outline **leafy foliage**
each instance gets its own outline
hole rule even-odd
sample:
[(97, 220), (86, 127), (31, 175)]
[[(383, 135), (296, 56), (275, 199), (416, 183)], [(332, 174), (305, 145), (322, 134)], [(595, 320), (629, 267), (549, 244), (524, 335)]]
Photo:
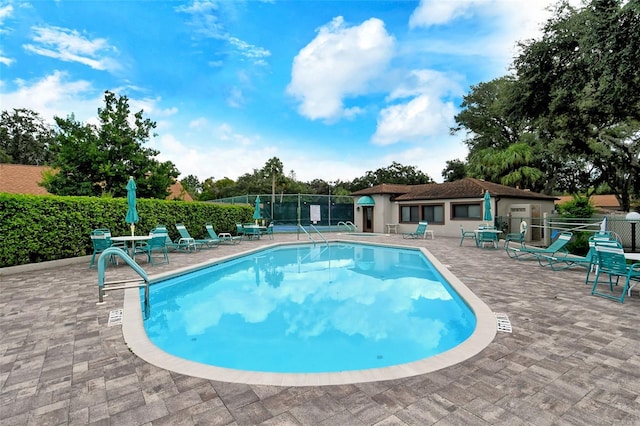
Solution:
[(441, 172), (445, 182), (451, 182), (465, 178), (467, 175), (467, 164), (459, 159), (453, 160), (447, 160), (445, 169)]
[(413, 166), (405, 166), (394, 161), (391, 165), (386, 168), (380, 168), (374, 171), (367, 171), (364, 177), (354, 179), (350, 189), (353, 191), (382, 184), (404, 184), (411, 185), (431, 183), (433, 182), (430, 177)]
[(570, 218), (590, 218), (593, 214), (595, 210), (593, 206), (590, 202), (588, 197), (578, 195), (574, 195), (572, 200), (557, 205), (558, 211), (561, 217)]
[(37, 112), (26, 109), (14, 109), (12, 113), (3, 110), (0, 116), (0, 162), (31, 165), (44, 165), (49, 163), (53, 156), (51, 148), (55, 140), (55, 131), (47, 125)]
[(588, 179), (587, 186), (596, 187), (605, 182), (620, 196), (624, 209), (629, 207), (629, 192), (640, 192), (640, 156), (639, 138), (640, 128), (640, 5), (637, 1), (623, 2), (616, 0), (593, 0), (581, 8), (575, 8), (566, 1), (559, 2), (553, 18), (546, 23), (543, 38), (521, 44), (522, 52), (516, 59), (513, 66), (517, 76), (509, 114), (529, 119), (557, 156), (570, 158), (584, 165), (579, 171)]
[[(87, 255), (93, 251), (89, 235), (94, 228), (109, 228), (113, 235), (126, 235), (130, 233), (129, 226), (125, 221), (127, 202), (125, 198), (68, 197), (54, 196), (29, 196), (0, 193), (0, 233), (2, 240), (0, 247), (0, 268), (11, 266)], [(206, 232), (205, 224), (210, 221), (218, 232), (236, 232), (236, 222), (248, 222), (252, 220), (253, 210), (251, 206), (243, 205), (229, 206), (195, 202), (188, 203), (148, 199), (139, 199), (137, 205), (140, 221), (136, 226), (136, 234), (145, 235), (158, 224), (166, 225), (173, 240), (179, 235), (173, 224), (184, 223), (195, 238), (203, 238)]]
[(143, 110), (131, 115), (127, 97), (116, 95), (108, 91), (105, 94), (105, 107), (98, 109), (98, 126), (77, 122), (73, 115), (65, 119), (54, 117), (60, 130), (54, 150), (56, 157), (51, 165), (59, 171), (43, 183), (50, 193), (60, 195), (100, 196), (105, 195), (120, 197), (126, 195), (126, 184), (130, 176), (134, 176), (138, 189), (138, 196), (142, 198), (167, 198), (168, 189), (179, 173), (172, 162), (160, 162), (155, 159), (159, 152), (142, 146), (149, 140), (152, 129), (156, 126), (155, 122), (143, 118)]

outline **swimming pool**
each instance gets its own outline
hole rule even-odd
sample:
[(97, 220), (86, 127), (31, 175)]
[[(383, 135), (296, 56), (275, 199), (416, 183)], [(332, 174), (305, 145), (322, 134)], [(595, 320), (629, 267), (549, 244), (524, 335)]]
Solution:
[[(302, 385), (359, 382), (418, 374), (448, 362), (441, 352), (451, 355), (459, 346), (469, 346), (477, 329), (478, 310), (474, 302), (468, 306), (468, 296), (441, 285), (443, 274), (425, 259), (424, 249), (405, 249), (347, 242), (328, 245), (291, 244), (221, 261), (214, 266), (151, 285), (151, 317), (144, 323), (148, 337), (160, 351), (154, 355), (169, 361), (170, 369), (201, 376), (205, 370), (219, 380), (249, 383)], [(454, 315), (430, 316), (435, 311)], [(433, 361), (430, 366), (423, 365), (427, 359)]]

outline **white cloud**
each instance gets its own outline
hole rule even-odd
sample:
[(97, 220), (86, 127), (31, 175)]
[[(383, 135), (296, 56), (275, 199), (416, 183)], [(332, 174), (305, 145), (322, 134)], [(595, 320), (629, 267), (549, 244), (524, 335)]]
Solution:
[(203, 117), (199, 117), (199, 118), (192, 120), (189, 123), (189, 127), (192, 128), (197, 128), (206, 126), (208, 124), (208, 120), (207, 119)]
[(405, 142), (424, 141), (426, 137), (446, 133), (448, 129), (453, 123), (453, 117), (455, 113), (455, 108), (451, 102), (444, 103), (438, 98), (427, 95), (421, 95), (414, 98), (407, 103), (390, 106), (380, 112), (376, 132), (372, 138), (373, 143), (384, 145), (399, 142)]
[(0, 7), (0, 25), (4, 26), (4, 20), (8, 17), (10, 17), (13, 13), (13, 7), (11, 4), (7, 4)]
[(460, 96), (464, 91), (454, 79), (457, 76), (451, 76), (431, 70), (416, 70), (409, 73), (403, 82), (397, 85), (386, 99), (390, 101), (408, 98), (406, 102), (394, 104), (381, 110), (378, 117), (377, 129), (372, 138), (373, 144), (386, 145), (401, 142), (425, 142), (427, 138), (448, 133), (448, 129), (454, 124), (453, 118), (456, 112), (456, 108), (452, 102), (443, 100), (455, 96)]
[(452, 20), (465, 15), (469, 8), (477, 4), (486, 3), (488, 0), (461, 0), (453, 1), (431, 0), (421, 0), (420, 4), (413, 13), (410, 18), (409, 24), (411, 28), (422, 26), (427, 26), (444, 24)]
[(10, 66), (14, 61), (14, 60), (8, 57), (4, 56), (2, 51), (0, 48), (0, 64), (4, 64), (6, 66)]
[(342, 17), (336, 17), (328, 24), (320, 28), (315, 39), (302, 49), (294, 59), (291, 81), (286, 91), (300, 102), (298, 113), (313, 120), (317, 119), (336, 120), (342, 117), (355, 115), (360, 111), (356, 109), (345, 109), (343, 102), (345, 98), (366, 94), (369, 90), (369, 83), (380, 76), (392, 57), (395, 41), (387, 32), (382, 21), (374, 18), (368, 20), (357, 26), (350, 27), (346, 26)]
[[(479, 32), (477, 37), (471, 38), (461, 44), (458, 40), (450, 41), (442, 40), (429, 47), (444, 52), (470, 54), (493, 57), (504, 64), (510, 62), (517, 52), (516, 43), (537, 37), (541, 35), (541, 27), (551, 16), (549, 8), (556, 4), (556, 0), (461, 0), (453, 1), (431, 0), (421, 0), (420, 4), (414, 11), (409, 21), (410, 27), (415, 30), (440, 25), (450, 25), (457, 22), (461, 26), (466, 25), (466, 19), (475, 22), (486, 22), (491, 27), (485, 32)], [(581, 5), (581, 0), (569, 0), (569, 3), (577, 7)]]
[(385, 167), (394, 161), (407, 166), (413, 166), (425, 173), (431, 178), (437, 182), (442, 182), (443, 179), (441, 174), (446, 165), (446, 161), (457, 159), (464, 161), (468, 153), (468, 149), (461, 140), (461, 137), (455, 137), (447, 136), (431, 142), (427, 145), (415, 146), (405, 150), (400, 150), (391, 155), (385, 157)]
[(172, 161), (181, 173), (179, 179), (189, 175), (195, 175), (201, 181), (212, 176), (216, 180), (228, 177), (235, 180), (241, 175), (263, 167), (267, 159), (277, 155), (277, 148), (261, 140), (260, 135), (246, 135), (235, 131), (230, 124), (222, 124), (213, 129), (205, 122), (198, 120), (199, 126), (191, 128), (198, 133), (188, 133), (183, 136), (171, 133), (164, 133), (151, 141), (152, 146), (160, 152), (158, 159), (162, 161)]
[(120, 65), (114, 59), (103, 55), (117, 52), (115, 48), (109, 45), (106, 39), (99, 38), (91, 40), (74, 30), (50, 26), (32, 27), (34, 34), (33, 38), (34, 44), (24, 44), (24, 49), (36, 54), (53, 58), (68, 62), (77, 62), (88, 66), (94, 69), (106, 71), (114, 71), (119, 69)]
[[(254, 45), (238, 38), (228, 33), (220, 19), (217, 15), (221, 13), (223, 9), (218, 2), (204, 1), (195, 1), (189, 6), (180, 6), (175, 8), (176, 12), (184, 13), (190, 16), (191, 19), (189, 23), (195, 30), (196, 33), (203, 37), (227, 41), (240, 55), (253, 61), (254, 65), (266, 65), (265, 59), (271, 55), (270, 51), (259, 46)], [(229, 2), (223, 5), (227, 8), (233, 8), (233, 3)]]
[(97, 107), (101, 101), (102, 93), (97, 93), (90, 82), (83, 80), (70, 81), (66, 72), (54, 71), (51, 75), (45, 76), (40, 80), (33, 82), (18, 80), (14, 82), (17, 86), (15, 91), (1, 93), (3, 109), (22, 108), (32, 109), (40, 114), (43, 119), (53, 123), (53, 116), (66, 117), (73, 113), (78, 121), (84, 121), (96, 115)]

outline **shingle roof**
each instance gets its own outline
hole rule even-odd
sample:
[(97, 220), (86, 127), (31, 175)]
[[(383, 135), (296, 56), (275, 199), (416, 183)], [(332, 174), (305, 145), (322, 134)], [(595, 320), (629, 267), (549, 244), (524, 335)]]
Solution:
[[(0, 192), (17, 194), (48, 195), (49, 193), (45, 188), (38, 185), (43, 179), (43, 173), (51, 168), (47, 166), (42, 166), (0, 163)], [(184, 190), (180, 182), (174, 182), (169, 189), (170, 193), (167, 199), (181, 199), (185, 201), (193, 201), (192, 197)]]
[(0, 192), (19, 194), (45, 195), (49, 194), (45, 188), (38, 185), (43, 179), (42, 173), (49, 167), (30, 165), (8, 164), (2, 163), (0, 166)]
[[(593, 206), (597, 208), (612, 209), (621, 209), (620, 204), (618, 200), (615, 195), (611, 194), (606, 194), (602, 195), (594, 195), (590, 196), (590, 201)], [(558, 199), (557, 204), (561, 204), (573, 200), (573, 196), (558, 196), (557, 199)]]
[(452, 182), (438, 183), (419, 185), (394, 185), (384, 184), (354, 192), (350, 195), (394, 194), (397, 201), (440, 199), (469, 198), (478, 198), (483, 196), (484, 192), (488, 190), (492, 197), (514, 198), (554, 200), (556, 197), (511, 187), (473, 178), (465, 178)]

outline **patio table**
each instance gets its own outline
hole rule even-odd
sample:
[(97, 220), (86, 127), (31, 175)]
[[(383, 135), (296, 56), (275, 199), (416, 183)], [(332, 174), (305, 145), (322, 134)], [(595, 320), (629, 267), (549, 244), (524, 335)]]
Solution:
[(267, 227), (258, 225), (252, 225), (246, 224), (248, 225), (243, 225), (243, 228), (245, 232), (245, 236), (250, 239), (253, 239), (255, 236), (258, 240), (264, 232), (265, 234), (267, 230)]
[(153, 237), (149, 235), (145, 235), (135, 236), (128, 235), (126, 236), (121, 236), (111, 237), (112, 241), (120, 242), (124, 242), (128, 252), (129, 256), (135, 261), (135, 247), (137, 241), (145, 241), (149, 240)]

